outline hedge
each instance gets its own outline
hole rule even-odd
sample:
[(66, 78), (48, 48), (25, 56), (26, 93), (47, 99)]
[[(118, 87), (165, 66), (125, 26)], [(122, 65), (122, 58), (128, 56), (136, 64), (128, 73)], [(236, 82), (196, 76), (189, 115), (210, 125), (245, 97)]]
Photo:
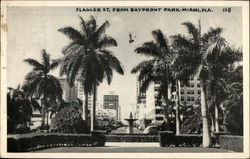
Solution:
[(220, 137), (219, 135), (220, 148), (225, 149), (231, 150), (237, 152), (243, 152), (243, 136), (229, 135), (221, 135)]
[(140, 134), (109, 134), (111, 135), (106, 135), (106, 138), (107, 142), (158, 142), (158, 138), (157, 135)]
[(41, 149), (56, 147), (85, 146), (104, 146), (105, 144), (105, 136), (100, 132), (92, 132), (92, 134), (68, 134), (48, 133), (44, 133), (24, 134), (12, 135), (8, 135), (7, 140), (7, 151), (10, 152), (24, 152), (36, 150)]
[[(201, 146), (202, 142), (202, 135), (190, 134), (186, 134), (176, 135), (171, 131), (160, 131), (158, 135), (159, 139), (159, 142), (160, 146), (164, 147), (165, 146), (173, 146), (177, 147), (181, 146), (186, 147), (197, 147)], [(213, 147), (216, 143), (216, 138), (214, 137), (212, 137), (212, 141)]]

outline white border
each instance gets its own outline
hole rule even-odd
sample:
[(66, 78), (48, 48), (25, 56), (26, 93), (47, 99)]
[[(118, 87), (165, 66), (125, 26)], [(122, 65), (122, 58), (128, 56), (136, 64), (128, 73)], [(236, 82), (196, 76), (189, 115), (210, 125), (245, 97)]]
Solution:
[(39, 7), (55, 6), (59, 7), (66, 6), (68, 7), (73, 6), (197, 6), (201, 7), (214, 6), (238, 6), (242, 7), (243, 29), (243, 70), (243, 81), (244, 91), (243, 95), (244, 99), (244, 153), (7, 153), (6, 136), (7, 132), (6, 119), (2, 117), (6, 116), (6, 92), (7, 88), (6, 81), (6, 45), (7, 45), (6, 41), (7, 33), (1, 28), (1, 118), (1, 153), (1, 157), (29, 158), (41, 158), (39, 157), (48, 158), (167, 158), (165, 157), (174, 158), (249, 158), (249, 3), (246, 1), (201, 1), (203, 2), (197, 1), (139, 1), (5, 1), (1, 3), (1, 26), (6, 22), (6, 7), (10, 6), (14, 6), (18, 7), (23, 6), (41, 6)]

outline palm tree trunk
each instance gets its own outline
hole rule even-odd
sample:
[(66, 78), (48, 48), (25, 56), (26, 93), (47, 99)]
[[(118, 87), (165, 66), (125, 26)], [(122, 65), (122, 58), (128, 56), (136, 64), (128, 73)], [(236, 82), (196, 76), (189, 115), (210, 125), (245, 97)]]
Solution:
[(218, 105), (216, 105), (215, 108), (215, 132), (219, 132), (219, 123), (218, 114), (219, 116), (218, 111)]
[(85, 93), (84, 96), (85, 99), (82, 101), (86, 101), (82, 103), (83, 114), (82, 115), (82, 119), (86, 121), (86, 123), (88, 119), (87, 119), (88, 105), (88, 93)]
[(43, 104), (42, 111), (42, 118), (41, 127), (44, 127), (45, 125), (45, 121), (46, 115), (45, 117), (46, 113), (45, 115), (46, 110), (45, 112), (46, 107), (45, 109), (46, 105), (45, 98), (45, 95), (42, 100), (42, 106)]
[(180, 105), (179, 96), (180, 89), (179, 91), (180, 87), (180, 82), (181, 81), (177, 80), (176, 85), (176, 135), (179, 135), (180, 133), (180, 126), (179, 111), (179, 103)]
[(93, 103), (91, 111), (91, 131), (94, 131), (95, 127), (95, 115), (96, 109), (95, 111), (96, 107), (96, 97), (97, 93), (96, 90), (97, 92), (96, 85), (97, 84), (94, 84), (93, 89)]
[[(47, 100), (46, 92), (43, 92), (43, 102), (42, 117), (42, 127), (46, 126), (45, 125), (46, 115), (47, 103), (48, 105)], [(44, 73), (45, 82), (45, 86), (47, 86), (47, 75), (48, 74)]]
[(45, 105), (43, 105), (42, 112), (42, 121), (41, 126), (44, 127), (45, 125)]
[(203, 145), (204, 149), (206, 147), (210, 147), (211, 145), (211, 139), (210, 128), (208, 114), (208, 109), (206, 101), (206, 89), (204, 85), (202, 83), (201, 94), (201, 110), (202, 114), (203, 128)]
[(215, 129), (214, 126), (214, 119), (212, 114), (210, 118), (211, 120), (211, 130), (213, 133)]
[(49, 128), (49, 113), (46, 109), (47, 114), (46, 112), (46, 116), (47, 120), (46, 118), (47, 122), (47, 124), (46, 127), (48, 132)]
[(168, 105), (164, 106), (164, 114), (165, 118), (164, 118), (165, 120), (164, 125), (165, 123), (164, 127), (164, 131), (165, 130), (169, 131), (169, 126), (170, 122), (168, 109)]

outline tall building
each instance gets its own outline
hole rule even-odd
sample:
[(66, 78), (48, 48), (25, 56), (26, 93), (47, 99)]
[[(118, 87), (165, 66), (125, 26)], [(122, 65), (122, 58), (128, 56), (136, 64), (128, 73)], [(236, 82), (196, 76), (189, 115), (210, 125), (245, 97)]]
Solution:
[(117, 106), (118, 108), (119, 102), (119, 96), (117, 95), (104, 95), (104, 99), (103, 108), (106, 109), (115, 109), (116, 111)]
[(77, 98), (77, 90), (75, 86), (71, 87), (68, 85), (70, 84), (68, 84), (66, 79), (61, 79), (63, 78), (59, 79), (63, 92), (62, 98), (66, 101), (68, 102), (75, 101)]
[(119, 101), (119, 97), (120, 96), (116, 95), (110, 94), (112, 95), (104, 95), (103, 98), (104, 100), (103, 105), (103, 109), (104, 109), (115, 112), (116, 118), (116, 120), (120, 121), (118, 120), (120, 120), (120, 116), (118, 115), (120, 115), (119, 111), (120, 111)]
[(190, 77), (190, 79), (188, 85), (185, 86), (181, 81), (180, 87), (181, 85), (180, 90), (180, 98), (182, 99), (180, 99), (182, 103), (187, 102), (185, 103), (189, 105), (192, 104), (196, 104), (200, 103), (201, 87), (200, 81), (199, 81), (198, 77), (194, 76), (196, 77)]
[(146, 91), (142, 91), (141, 89), (143, 80), (139, 80), (137, 75), (136, 86), (136, 101), (135, 116), (133, 116), (137, 119), (139, 119), (135, 122), (139, 125), (141, 125), (141, 127), (145, 128), (146, 112)]
[(164, 119), (163, 108), (160, 101), (157, 101), (157, 98), (159, 93), (159, 89), (160, 83), (158, 82), (153, 82), (151, 83), (146, 91), (142, 91), (141, 88), (143, 81), (144, 80), (139, 80), (137, 76), (137, 96), (136, 113), (136, 118), (138, 119), (137, 124), (141, 126), (140, 127), (144, 128), (150, 123), (157, 125), (161, 125), (163, 123)]
[(145, 109), (146, 105), (146, 91), (142, 91), (141, 89), (143, 80), (139, 80), (137, 76), (136, 87), (136, 92), (137, 90), (136, 95), (137, 95), (136, 102), (135, 117), (138, 119), (144, 117), (144, 113), (141, 113), (143, 112), (139, 110)]
[[(81, 99), (81, 101), (82, 99), (84, 103), (86, 99), (85, 100), (84, 89), (82, 83), (80, 79), (76, 79), (75, 84), (75, 86), (77, 94), (77, 98)], [(88, 109), (90, 110), (93, 103), (93, 95), (89, 94), (88, 97), (87, 101), (88, 99)]]
[[(157, 125), (161, 125), (163, 122), (165, 117), (164, 116), (164, 108), (162, 105), (162, 101), (157, 101), (157, 99), (159, 92), (160, 82), (153, 82), (149, 85), (148, 89), (144, 92), (141, 91), (142, 81), (139, 81), (137, 77), (137, 93), (136, 116), (137, 120), (138, 118), (137, 124), (146, 126), (145, 122), (150, 123)], [(180, 97), (181, 103), (189, 105), (193, 104), (194, 105), (200, 103), (201, 85), (199, 79), (196, 77), (190, 77), (190, 79), (188, 83), (188, 85), (183, 85), (185, 84), (181, 82), (180, 93)], [(174, 96), (175, 92), (173, 92), (168, 94), (168, 98), (171, 99), (171, 98), (175, 98)], [(171, 85), (169, 85), (168, 92), (171, 92)]]
[[(83, 87), (80, 79), (76, 79), (76, 80), (73, 86), (71, 88), (68, 84), (66, 79), (59, 79), (62, 87), (63, 93), (63, 99), (68, 102), (70, 102), (74, 101), (78, 99), (83, 100), (81, 101), (85, 102), (84, 88)], [(88, 97), (88, 109), (91, 109), (91, 106), (93, 102), (93, 95), (89, 94)]]
[[(162, 102), (157, 100), (159, 94), (160, 82), (152, 82), (148, 88), (146, 92), (146, 111), (145, 109), (146, 116), (145, 114), (146, 118), (147, 119), (152, 121), (150, 122), (156, 125), (161, 125), (164, 121), (164, 116)], [(169, 92), (170, 90), (170, 85), (169, 87)]]

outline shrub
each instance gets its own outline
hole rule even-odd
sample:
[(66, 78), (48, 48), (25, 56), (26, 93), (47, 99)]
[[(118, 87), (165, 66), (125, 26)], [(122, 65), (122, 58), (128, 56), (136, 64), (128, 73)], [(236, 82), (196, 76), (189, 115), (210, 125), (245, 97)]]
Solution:
[(173, 132), (171, 131), (160, 131), (158, 134), (160, 146), (164, 147), (165, 146), (170, 146), (171, 143), (173, 143), (174, 137), (175, 136)]
[(195, 109), (192, 105), (190, 108), (190, 105), (186, 111), (186, 115), (185, 113), (184, 116), (183, 121), (181, 125), (180, 133), (185, 134), (201, 134), (202, 128), (202, 124), (201, 111), (200, 107), (195, 107)]
[(71, 105), (71, 106), (64, 108), (56, 114), (54, 118), (52, 120), (51, 126), (51, 130), (52, 132), (69, 133), (88, 133), (89, 131), (89, 129), (86, 122), (82, 118), (82, 113), (79, 107), (77, 106)]
[(175, 140), (173, 144), (177, 147), (180, 146), (184, 146), (188, 147), (192, 146), (199, 147), (202, 143), (202, 137), (201, 135), (191, 134), (186, 134), (184, 135), (177, 135), (175, 136)]
[(220, 147), (220, 148), (225, 149), (226, 149), (238, 152), (243, 152), (243, 136), (229, 135), (221, 135), (220, 137), (219, 135)]
[(32, 107), (35, 108), (34, 103), (37, 103), (33, 100), (30, 101), (28, 98), (26, 98), (24, 94), (21, 90), (17, 89), (10, 88), (11, 92), (7, 93), (7, 132), (10, 133), (25, 133), (30, 132), (30, 130), (28, 126), (31, 120), (32, 112)]
[(105, 142), (106, 142), (105, 137), (105, 136), (100, 134), (94, 133), (92, 135), (88, 134), (61, 134), (53, 133), (45, 134), (39, 133), (41, 134), (36, 134), (8, 135), (7, 142), (7, 151), (10, 152), (25, 152), (40, 149), (55, 147), (59, 147), (68, 146), (66, 147), (73, 146), (104, 146)]
[(236, 135), (243, 135), (243, 110), (242, 105), (235, 105), (231, 107), (230, 107), (226, 112), (224, 116), (224, 124), (226, 128), (227, 134)]
[(106, 135), (106, 140), (109, 142), (158, 142), (158, 140), (157, 135), (140, 134), (112, 134), (110, 135)]
[(103, 131), (93, 131), (91, 132), (92, 136), (92, 142), (93, 146), (104, 146), (106, 141), (105, 133), (107, 132)]
[[(192, 134), (187, 134), (175, 135), (173, 132), (169, 131), (162, 131), (160, 132), (159, 133), (159, 140), (160, 146), (174, 146), (176, 147), (181, 146), (188, 147), (192, 146), (199, 147), (202, 143), (202, 135)], [(216, 142), (215, 137), (212, 137), (212, 143), (214, 146)]]
[(214, 138), (214, 142), (220, 145), (219, 138), (219, 136), (224, 135), (226, 135), (226, 132), (212, 132), (212, 137)]

